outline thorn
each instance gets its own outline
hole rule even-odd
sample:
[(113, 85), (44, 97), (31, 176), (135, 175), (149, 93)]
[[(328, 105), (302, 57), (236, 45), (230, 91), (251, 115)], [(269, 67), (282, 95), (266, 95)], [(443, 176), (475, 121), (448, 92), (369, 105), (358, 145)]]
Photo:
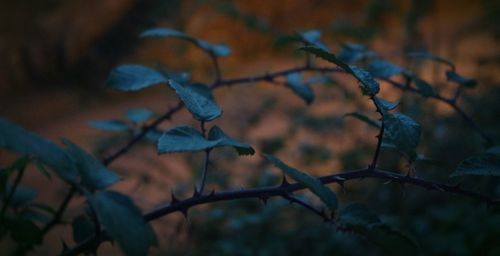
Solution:
[(174, 195), (173, 190), (171, 193), (171, 205), (179, 202), (178, 198)]
[(213, 197), (215, 194), (215, 189), (211, 189), (213, 190), (210, 192), (208, 196), (211, 197)]
[(192, 198), (193, 196), (193, 198), (201, 196), (201, 194), (198, 190), (195, 184), (194, 186), (194, 190)]
[(268, 197), (266, 196), (261, 196), (260, 199), (263, 203), (265, 207), (266, 206), (267, 206)]
[(188, 220), (188, 212), (189, 208), (184, 208), (180, 209), (181, 214), (182, 213), (186, 220)]
[(286, 187), (287, 186), (291, 184), (287, 181), (286, 176), (283, 175), (283, 178), (280, 186), (282, 187)]

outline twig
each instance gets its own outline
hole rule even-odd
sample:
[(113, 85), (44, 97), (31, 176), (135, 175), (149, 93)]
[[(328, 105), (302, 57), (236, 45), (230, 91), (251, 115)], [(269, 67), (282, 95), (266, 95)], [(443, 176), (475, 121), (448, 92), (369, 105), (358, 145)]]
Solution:
[[(199, 194), (203, 194), (204, 189), (206, 181), (206, 179), (208, 171), (209, 161), (211, 149), (206, 149), (205, 152), (205, 157), (202, 174), (202, 178), (201, 180)], [(205, 137), (206, 138), (207, 137), (206, 133), (205, 122), (203, 121), (201, 121), (201, 130), (204, 138)]]
[[(285, 195), (285, 194), (300, 190), (305, 189), (305, 186), (299, 183), (286, 183), (272, 187), (251, 188), (232, 191), (225, 191), (206, 195), (194, 196), (184, 200), (177, 199), (169, 204), (162, 206), (143, 215), (145, 221), (151, 221), (175, 212), (185, 212), (191, 207), (204, 204), (216, 202), (255, 198), (256, 199), (266, 198)], [(346, 181), (368, 178), (373, 178), (386, 181), (388, 180), (402, 184), (409, 184), (430, 190), (449, 193), (463, 196), (475, 199), (490, 204), (500, 204), (499, 199), (494, 199), (478, 193), (461, 189), (460, 187), (443, 184), (392, 172), (366, 168), (366, 169), (357, 170), (346, 172), (341, 172), (337, 174), (319, 177), (318, 179), (324, 184), (336, 183), (341, 184)], [(66, 252), (62, 255), (76, 255), (86, 251), (92, 245), (98, 242), (103, 242), (108, 237), (104, 235), (98, 237), (92, 236)]]
[(215, 77), (214, 80), (214, 84), (217, 84), (222, 79), (221, 75), (220, 66), (218, 60), (218, 58), (213, 51), (210, 51), (210, 58), (212, 61), (214, 68)]
[(69, 203), (74, 196), (76, 194), (77, 190), (76, 186), (71, 186), (71, 187), (68, 193), (63, 200), (61, 204), (54, 215), (51, 221), (47, 223), (45, 227), (42, 230), (42, 234), (45, 234), (61, 221), (62, 216), (67, 208), (69, 204)]
[(375, 96), (371, 96), (370, 98), (376, 108), (376, 112), (378, 112), (379, 113), (381, 118), (380, 119), (381, 124), (380, 128), (379, 133), (377, 136), (377, 144), (373, 158), (371, 164), (369, 165), (369, 169), (375, 170), (377, 165), (378, 160), (380, 151), (382, 146), (382, 144), (385, 128), (384, 118), (384, 114), (381, 108), (377, 103), (375, 99)]
[(3, 204), (2, 208), (0, 212), (0, 220), (3, 220), (5, 214), (8, 206), (10, 203), (19, 184), (22, 179), (26, 165), (25, 165), (21, 168), (20, 168), (17, 174), (13, 184)]

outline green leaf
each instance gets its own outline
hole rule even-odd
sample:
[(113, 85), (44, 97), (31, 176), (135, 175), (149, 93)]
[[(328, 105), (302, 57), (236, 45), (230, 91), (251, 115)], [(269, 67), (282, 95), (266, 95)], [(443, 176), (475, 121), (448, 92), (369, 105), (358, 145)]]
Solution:
[(188, 126), (179, 126), (165, 132), (158, 141), (158, 150), (159, 154), (192, 151), (199, 151), (216, 147), (229, 146), (233, 147), (237, 150), (239, 154), (254, 154), (254, 150), (248, 145), (232, 139), (223, 133), (221, 129), (216, 126), (211, 128), (208, 135), (208, 139), (204, 138), (200, 131)]
[(63, 179), (67, 181), (75, 181), (78, 175), (78, 172), (71, 158), (59, 147), (53, 143), (10, 122), (0, 117), (0, 147), (4, 147), (8, 150), (32, 156), (48, 165)]
[(399, 104), (398, 102), (394, 102), (388, 101), (378, 97), (374, 97), (374, 99), (376, 103), (381, 109), (383, 113), (385, 113), (389, 111), (394, 110)]
[(461, 176), (466, 175), (493, 176), (500, 176), (500, 156), (488, 153), (485, 153), (480, 155), (470, 157), (461, 162), (450, 176), (451, 177)]
[(409, 57), (419, 59), (426, 59), (442, 63), (446, 65), (450, 66), (451, 69), (454, 70), (454, 64), (448, 60), (441, 57), (433, 54), (426, 51), (415, 51), (417, 52), (412, 52), (408, 54)]
[(127, 112), (126, 116), (128, 119), (129, 120), (137, 124), (143, 123), (144, 122), (148, 120), (154, 116), (154, 112), (147, 108), (135, 108), (133, 109), (129, 109)]
[(446, 74), (447, 80), (453, 82), (454, 82), (460, 85), (468, 88), (472, 88), (476, 86), (477, 85), (477, 81), (475, 79), (462, 76), (453, 71), (447, 71)]
[(367, 49), (365, 45), (353, 43), (346, 43), (342, 45), (342, 48), (338, 56), (339, 59), (347, 63), (352, 63), (365, 59), (373, 57), (377, 56), (376, 55), (375, 53)]
[(370, 63), (370, 64), (368, 68), (368, 72), (373, 76), (379, 78), (389, 78), (395, 75), (397, 75), (401, 74), (405, 72), (405, 69), (390, 62), (383, 60), (375, 60)]
[(376, 128), (380, 128), (381, 126), (381, 124), (379, 122), (368, 117), (367, 116), (357, 112), (353, 112), (345, 114), (344, 113), (344, 117), (353, 117), (368, 124), (369, 125)]
[(360, 86), (362, 90), (363, 94), (372, 96), (377, 94), (379, 91), (379, 83), (366, 71), (360, 68), (355, 66), (351, 66), (352, 74), (357, 78), (360, 83)]
[(113, 69), (106, 83), (110, 87), (116, 90), (123, 91), (135, 91), (139, 90), (158, 84), (167, 82), (167, 78), (157, 71), (148, 67), (140, 65), (130, 64), (126, 64), (117, 67)]
[(353, 73), (349, 65), (335, 56), (334, 54), (317, 47), (313, 46), (305, 46), (298, 49), (298, 50), (307, 52), (312, 54), (327, 61), (337, 65), (338, 66), (343, 69), (347, 72), (352, 74)]
[(314, 98), (314, 93), (310, 85), (306, 83), (302, 83), (302, 78), (300, 74), (301, 73), (293, 73), (286, 76), (286, 85), (296, 94), (303, 99), (306, 103), (306, 104), (310, 104), (313, 102)]
[(121, 179), (117, 174), (107, 169), (100, 161), (96, 159), (81, 148), (67, 139), (63, 139), (63, 143), (67, 146), (66, 150), (75, 162), (82, 178), (81, 183), (86, 186), (92, 190), (95, 189), (104, 189), (108, 187), (119, 180)]
[(128, 131), (131, 129), (130, 128), (127, 123), (124, 122), (120, 120), (93, 120), (88, 123), (90, 127), (101, 130), (105, 131), (118, 132)]
[(265, 158), (272, 163), (286, 174), (298, 182), (302, 184), (307, 187), (310, 191), (320, 198), (323, 203), (328, 206), (330, 210), (334, 211), (338, 206), (337, 198), (335, 193), (331, 189), (326, 186), (318, 179), (308, 174), (293, 168), (287, 165), (277, 158), (273, 156), (269, 155), (264, 155)]
[(95, 211), (100, 222), (104, 227), (112, 239), (116, 241), (126, 255), (133, 256), (147, 255), (150, 247), (157, 244), (156, 236), (152, 228), (143, 218), (140, 210), (132, 201), (128, 196), (112, 191), (103, 191), (90, 195), (86, 195), (91, 206)]
[(204, 89), (200, 88), (201, 85), (184, 86), (180, 84), (173, 80), (169, 80), (168, 84), (172, 87), (191, 113), (196, 120), (203, 121), (210, 121), (215, 119), (219, 117), (222, 113), (222, 111), (218, 105), (214, 101), (210, 91), (208, 88)]
[(83, 241), (92, 235), (95, 231), (94, 225), (90, 219), (86, 216), (84, 215), (80, 215), (75, 218), (72, 223), (73, 233), (73, 238), (76, 243), (79, 243)]
[(425, 81), (421, 79), (416, 77), (412, 77), (413, 80), (416, 86), (423, 96), (427, 96), (425, 97), (436, 95), (436, 94), (432, 86)]
[(415, 150), (419, 142), (421, 133), (421, 128), (419, 124), (409, 117), (400, 113), (385, 113), (383, 120), (385, 126), (384, 139), (387, 142), (393, 145), (400, 151), (410, 158), (410, 160), (414, 160), (417, 156)]
[(219, 127), (215, 126), (213, 126), (210, 130), (208, 134), (208, 140), (213, 141), (217, 141), (216, 147), (220, 147), (225, 146), (230, 146), (236, 149), (239, 155), (253, 155), (256, 151), (249, 145), (233, 139), (226, 135)]
[(173, 29), (167, 28), (154, 28), (148, 30), (144, 32), (139, 36), (144, 37), (173, 37), (188, 41), (192, 43), (201, 49), (208, 52), (213, 52), (217, 56), (223, 57), (230, 55), (231, 49), (227, 45), (223, 44), (211, 44), (204, 40), (195, 38), (188, 35), (182, 32)]
[(332, 63), (335, 64), (347, 72), (353, 75), (360, 83), (361, 88), (364, 94), (369, 95), (376, 95), (379, 91), (379, 85), (377, 81), (366, 71), (360, 68), (355, 66), (351, 66), (347, 64), (335, 56), (335, 55), (320, 48), (311, 46), (307, 46), (297, 49), (300, 50), (305, 51)]

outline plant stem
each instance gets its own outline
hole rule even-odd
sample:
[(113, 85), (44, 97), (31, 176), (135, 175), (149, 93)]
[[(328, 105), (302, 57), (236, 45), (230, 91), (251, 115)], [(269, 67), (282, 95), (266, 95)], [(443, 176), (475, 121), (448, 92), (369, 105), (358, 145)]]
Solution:
[(379, 132), (377, 136), (377, 144), (373, 158), (371, 164), (369, 165), (369, 169), (374, 170), (376, 169), (380, 151), (382, 146), (383, 137), (385, 129), (384, 118), (384, 113), (381, 108), (377, 103), (375, 99), (375, 96), (371, 96), (370, 98), (376, 108), (376, 112), (378, 112), (379, 113), (381, 118), (380, 117), (381, 126)]
[[(200, 185), (200, 189), (199, 191), (200, 195), (203, 194), (205, 186), (207, 174), (208, 172), (209, 161), (210, 153), (211, 149), (206, 149), (205, 152), (205, 157), (202, 174), (202, 177)], [(206, 130), (204, 121), (201, 121), (201, 131), (203, 135), (204, 138), (207, 138)]]
[(24, 164), (24, 166), (20, 168), (18, 172), (14, 181), (14, 183), (11, 188), (11, 189), (4, 202), (0, 213), (1, 218), (0, 219), (3, 220), (9, 204), (12, 199), (17, 188), (19, 184), (22, 179), (24, 172), (26, 166)]
[(49, 231), (56, 225), (60, 223), (61, 219), (71, 200), (75, 195), (77, 190), (76, 186), (71, 186), (71, 187), (68, 193), (63, 200), (61, 204), (54, 215), (54, 216), (50, 222), (46, 224), (46, 225), (42, 230), (42, 234), (46, 234)]

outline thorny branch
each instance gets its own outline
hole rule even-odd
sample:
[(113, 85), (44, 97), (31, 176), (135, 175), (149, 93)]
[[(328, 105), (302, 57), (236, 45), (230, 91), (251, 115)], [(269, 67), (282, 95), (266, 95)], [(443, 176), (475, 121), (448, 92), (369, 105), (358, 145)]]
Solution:
[[(209, 156), (209, 152), (207, 150), (200, 193), (195, 193), (193, 197), (185, 200), (177, 200), (168, 205), (159, 208), (144, 215), (145, 221), (150, 221), (177, 211), (186, 213), (190, 207), (201, 204), (247, 198), (255, 198), (266, 199), (273, 196), (280, 196), (299, 204), (315, 212), (321, 216), (325, 214), (320, 212), (306, 204), (301, 203), (287, 193), (305, 188), (298, 183), (286, 184), (276, 187), (247, 189), (235, 191), (227, 191), (203, 195)], [(477, 199), (491, 204), (499, 201), (477, 193), (463, 190), (457, 186), (450, 186), (408, 176), (377, 170), (376, 166), (384, 132), (384, 126), (382, 122), (375, 153), (372, 162), (367, 169), (320, 177), (321, 181), (326, 184), (333, 183), (343, 184), (347, 180), (366, 178), (373, 178), (397, 182), (401, 184), (410, 184), (433, 190), (452, 193)], [(215, 71), (215, 80), (209, 87), (213, 89), (226, 86), (256, 82), (265, 82), (276, 83), (276, 78), (285, 76), (289, 74), (303, 72), (319, 72), (323, 74), (340, 73), (346, 73), (342, 69), (335, 67), (315, 67), (308, 61), (304, 66), (267, 73), (262, 75), (228, 79), (222, 79), (217, 56), (211, 55)], [(457, 97), (449, 99), (437, 94), (427, 95), (419, 89), (410, 86), (384, 77), (382, 80), (401, 90), (419, 94), (446, 104), (456, 111), (461, 118), (487, 142), (491, 144), (492, 140), (457, 104)], [(124, 146), (103, 160), (103, 164), (107, 166), (127, 152), (149, 132), (154, 129), (164, 121), (169, 119), (184, 106), (182, 102), (179, 102), (151, 124), (144, 126), (140, 132), (129, 140)], [(74, 255), (84, 251), (89, 246), (98, 243), (97, 239), (105, 240), (109, 238), (102, 234), (90, 238), (63, 254)], [(58, 211), (58, 215), (51, 221), (51, 225), (43, 231), (46, 232), (59, 222), (69, 202), (75, 193), (71, 190)], [(378, 112), (384, 117), (378, 105), (374, 102)]]
[[(143, 215), (144, 219), (149, 222), (176, 212), (180, 212), (186, 215), (190, 208), (194, 206), (210, 203), (243, 199), (255, 199), (266, 200), (271, 197), (285, 197), (296, 191), (305, 189), (305, 186), (299, 183), (282, 183), (281, 185), (270, 187), (253, 188), (218, 192), (213, 191), (207, 195), (196, 194), (192, 197), (182, 200), (176, 198), (170, 203), (159, 207)], [(475, 199), (490, 204), (496, 204), (500, 203), (499, 199), (493, 199), (479, 193), (464, 190), (457, 186), (442, 184), (418, 178), (377, 169), (366, 168), (366, 169), (357, 170), (319, 177), (318, 179), (324, 184), (330, 184), (334, 183), (342, 185), (347, 181), (360, 179), (371, 178), (403, 184), (408, 184), (439, 192), (445, 192)], [(97, 237), (90, 237), (71, 249), (63, 253), (63, 255), (76, 255), (85, 251), (95, 244), (109, 239), (104, 235)], [(323, 214), (318, 212), (318, 216)]]

